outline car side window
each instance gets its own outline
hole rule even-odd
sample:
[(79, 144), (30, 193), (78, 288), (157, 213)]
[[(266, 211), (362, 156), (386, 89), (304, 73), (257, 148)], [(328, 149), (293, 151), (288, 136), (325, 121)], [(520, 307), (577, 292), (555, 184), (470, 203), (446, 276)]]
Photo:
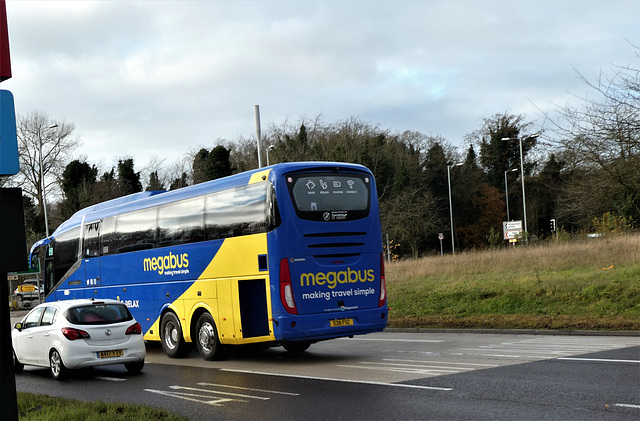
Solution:
[(44, 309), (44, 314), (42, 315), (41, 326), (45, 326), (52, 325), (54, 322), (57, 314), (57, 310), (55, 308), (51, 307), (46, 307), (45, 311)]
[(39, 308), (35, 309), (32, 312), (27, 315), (24, 321), (23, 325), (23, 329), (25, 329), (35, 327), (39, 325), (39, 321), (41, 316), (44, 309), (44, 307)]

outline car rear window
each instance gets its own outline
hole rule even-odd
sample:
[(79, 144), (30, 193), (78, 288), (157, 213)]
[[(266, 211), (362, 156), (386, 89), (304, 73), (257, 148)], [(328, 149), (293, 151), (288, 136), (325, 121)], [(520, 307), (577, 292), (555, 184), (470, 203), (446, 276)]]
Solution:
[(104, 324), (120, 322), (132, 320), (132, 316), (127, 307), (123, 304), (113, 304), (97, 303), (94, 304), (87, 305), (69, 308), (66, 312), (66, 317), (72, 324)]

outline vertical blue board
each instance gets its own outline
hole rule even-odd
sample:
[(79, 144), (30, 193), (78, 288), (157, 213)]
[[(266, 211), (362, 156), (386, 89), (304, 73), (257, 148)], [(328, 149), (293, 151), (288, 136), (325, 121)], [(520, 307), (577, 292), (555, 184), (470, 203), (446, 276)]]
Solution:
[(0, 90), (0, 176), (15, 175), (19, 170), (19, 164), (15, 113), (14, 100), (12, 93), (5, 90)]

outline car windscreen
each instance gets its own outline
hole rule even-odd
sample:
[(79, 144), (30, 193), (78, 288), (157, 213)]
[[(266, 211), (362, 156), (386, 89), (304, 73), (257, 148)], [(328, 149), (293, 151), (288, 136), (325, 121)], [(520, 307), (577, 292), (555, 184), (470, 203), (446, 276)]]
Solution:
[(70, 308), (65, 312), (65, 316), (72, 324), (105, 324), (114, 323), (132, 320), (133, 318), (128, 309), (124, 304), (116, 304), (94, 303), (94, 304), (79, 306)]
[(367, 175), (355, 174), (318, 173), (312, 174), (307, 173), (303, 174), (291, 174), (286, 177), (287, 183), (297, 215), (302, 219), (331, 222), (336, 221), (345, 221), (363, 218), (369, 215), (371, 178)]

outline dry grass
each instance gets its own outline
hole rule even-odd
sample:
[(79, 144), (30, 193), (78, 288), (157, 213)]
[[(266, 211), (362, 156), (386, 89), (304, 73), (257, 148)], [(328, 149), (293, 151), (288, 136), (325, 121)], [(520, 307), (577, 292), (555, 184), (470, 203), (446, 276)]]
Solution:
[(526, 247), (463, 253), (396, 262), (387, 265), (387, 283), (389, 292), (390, 326), (487, 327), (629, 329), (640, 329), (640, 235), (625, 235), (616, 237), (566, 243), (551, 243)]

